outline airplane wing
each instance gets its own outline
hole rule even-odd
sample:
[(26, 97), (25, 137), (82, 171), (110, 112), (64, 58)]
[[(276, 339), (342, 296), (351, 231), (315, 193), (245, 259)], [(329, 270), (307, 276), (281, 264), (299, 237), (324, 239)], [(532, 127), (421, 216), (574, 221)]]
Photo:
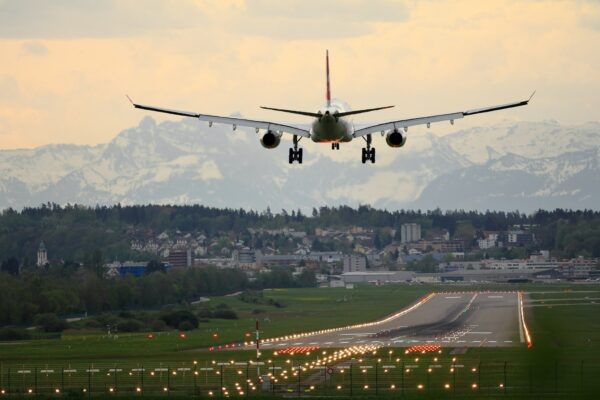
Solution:
[(134, 103), (128, 95), (127, 97), (135, 108), (181, 116), (196, 118), (202, 121), (208, 122), (210, 127), (214, 123), (218, 123), (232, 125), (234, 130), (239, 126), (244, 127), (251, 127), (257, 130), (259, 129), (279, 131), (303, 137), (309, 138), (311, 133), (307, 130), (296, 127), (272, 122), (245, 119), (239, 118), (208, 115), (191, 112), (162, 108)]
[(401, 129), (405, 130), (410, 126), (423, 125), (427, 124), (428, 128), (430, 124), (435, 122), (446, 121), (454, 122), (454, 120), (462, 118), (466, 116), (489, 112), (527, 105), (535, 93), (535, 92), (526, 100), (500, 105), (452, 113), (435, 115), (431, 116), (392, 121), (355, 130), (353, 135), (355, 138), (378, 132), (383, 132), (388, 130)]

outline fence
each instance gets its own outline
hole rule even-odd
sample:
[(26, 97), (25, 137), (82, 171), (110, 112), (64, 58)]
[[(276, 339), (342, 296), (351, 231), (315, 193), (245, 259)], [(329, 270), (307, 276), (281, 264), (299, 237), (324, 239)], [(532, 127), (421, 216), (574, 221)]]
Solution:
[(449, 359), (444, 361), (429, 356), (398, 359), (376, 358), (344, 360), (337, 363), (309, 364), (306, 357), (275, 358), (261, 363), (232, 360), (228, 362), (206, 361), (151, 362), (36, 364), (19, 364), (1, 363), (0, 368), (0, 388), (2, 397), (45, 395), (59, 397), (76, 395), (80, 397), (131, 395), (141, 396), (148, 395), (191, 395), (205, 397), (246, 397), (271, 395), (310, 396), (337, 396), (343, 397), (376, 396), (413, 397), (429, 394), (433, 397), (456, 396), (496, 397), (505, 396), (510, 397), (531, 395), (564, 397), (568, 395), (600, 393), (600, 361), (585, 360), (572, 363), (551, 362), (540, 365), (507, 362), (481, 363), (474, 360)]

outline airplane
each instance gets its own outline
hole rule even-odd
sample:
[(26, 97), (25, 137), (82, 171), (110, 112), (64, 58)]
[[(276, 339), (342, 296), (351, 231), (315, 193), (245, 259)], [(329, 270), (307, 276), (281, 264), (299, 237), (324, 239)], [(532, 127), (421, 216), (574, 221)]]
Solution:
[(234, 132), (238, 126), (255, 128), (257, 134), (263, 131), (260, 142), (263, 147), (269, 149), (277, 148), (284, 133), (293, 135), (293, 147), (289, 149), (288, 161), (291, 165), (296, 161), (301, 165), (303, 160), (303, 149), (298, 147), (300, 140), (304, 138), (309, 139), (316, 143), (330, 143), (333, 150), (339, 150), (341, 143), (349, 142), (360, 137), (365, 140), (366, 146), (362, 148), (362, 163), (370, 162), (375, 163), (376, 150), (372, 145), (372, 135), (378, 133), (385, 137), (387, 145), (396, 148), (403, 147), (406, 142), (406, 133), (411, 126), (426, 125), (428, 129), (435, 122), (448, 121), (453, 125), (455, 120), (468, 116), (527, 105), (536, 91), (526, 100), (489, 107), (436, 115), (391, 121), (356, 129), (351, 121), (345, 117), (395, 107), (387, 106), (356, 110), (345, 110), (343, 103), (331, 100), (329, 64), (329, 54), (326, 50), (326, 104), (316, 112), (302, 111), (261, 106), (262, 109), (307, 116), (314, 118), (309, 130), (290, 125), (275, 122), (201, 114), (193, 112), (175, 110), (134, 103), (128, 95), (127, 97), (134, 107), (139, 109), (195, 118), (207, 122), (209, 127), (216, 123), (232, 125)]

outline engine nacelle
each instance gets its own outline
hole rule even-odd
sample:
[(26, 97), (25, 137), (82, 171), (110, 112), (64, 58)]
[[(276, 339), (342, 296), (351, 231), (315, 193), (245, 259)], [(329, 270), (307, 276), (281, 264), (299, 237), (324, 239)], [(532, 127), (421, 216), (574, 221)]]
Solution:
[(280, 133), (268, 130), (270, 131), (265, 132), (263, 136), (261, 137), (260, 142), (263, 147), (268, 149), (272, 149), (277, 147), (280, 143), (281, 139), (281, 133)]
[(406, 136), (405, 136), (398, 130), (394, 130), (386, 134), (386, 143), (391, 147), (403, 147), (406, 141)]

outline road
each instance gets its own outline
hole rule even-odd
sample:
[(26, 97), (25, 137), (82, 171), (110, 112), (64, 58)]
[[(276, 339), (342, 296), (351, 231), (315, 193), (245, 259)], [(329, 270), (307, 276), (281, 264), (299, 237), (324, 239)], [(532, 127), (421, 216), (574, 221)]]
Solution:
[(299, 346), (317, 346), (323, 348), (335, 348), (362, 345), (373, 345), (399, 347), (430, 343), (454, 347), (475, 347), (514, 346), (521, 345), (519, 317), (519, 301), (517, 292), (462, 292), (460, 293), (436, 293), (406, 310), (379, 321), (343, 328), (267, 340), (260, 345), (265, 349), (280, 349)]

